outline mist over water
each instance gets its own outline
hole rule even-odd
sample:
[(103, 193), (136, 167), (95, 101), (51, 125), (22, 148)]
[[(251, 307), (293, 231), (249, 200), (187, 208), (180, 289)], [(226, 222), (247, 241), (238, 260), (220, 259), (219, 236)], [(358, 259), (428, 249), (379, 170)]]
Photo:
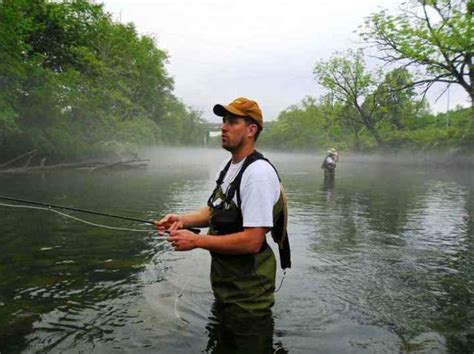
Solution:
[[(334, 182), (325, 182), (320, 167), (324, 155), (263, 152), (278, 168), (288, 195), (290, 213), (289, 226), (293, 264), (276, 296), (269, 345), (254, 352), (362, 353), (397, 352), (470, 352), (474, 345), (472, 292), (474, 284), (474, 169), (428, 163), (418, 156), (386, 157), (341, 154)], [(120, 351), (174, 353), (193, 352), (216, 352), (211, 337), (218, 326), (212, 313), (213, 297), (209, 282), (210, 257), (206, 251), (174, 252), (145, 224), (85, 215), (74, 215), (94, 222), (150, 231), (138, 233), (97, 228), (45, 211), (0, 207), (0, 351), (112, 352)], [(222, 149), (183, 148), (152, 148), (140, 152), (140, 158), (150, 158), (148, 169), (91, 173), (83, 171), (57, 171), (52, 173), (0, 176), (0, 194), (106, 212), (144, 219), (155, 219), (169, 212), (185, 212), (204, 205), (214, 185), (217, 168), (230, 155)], [(234, 350), (224, 342), (223, 352)], [(279, 270), (276, 282), (283, 276)]]

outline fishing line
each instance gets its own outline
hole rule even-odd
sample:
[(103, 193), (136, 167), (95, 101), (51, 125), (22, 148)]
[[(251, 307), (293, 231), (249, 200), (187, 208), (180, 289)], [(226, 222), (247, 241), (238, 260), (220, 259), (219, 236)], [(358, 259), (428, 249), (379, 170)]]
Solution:
[[(94, 211), (59, 205), (50, 204), (34, 201), (15, 198), (3, 196), (0, 196), (0, 200), (1, 199), (17, 202), (42, 206), (48, 208), (36, 208), (36, 209), (53, 211), (61, 215), (67, 215), (67, 217), (76, 218), (71, 216), (67, 214), (63, 214), (51, 208), (61, 209), (91, 214), (133, 221), (145, 223), (155, 226), (155, 222), (153, 221), (127, 217), (108, 213)], [(199, 234), (201, 229), (196, 228), (184, 228), (194, 233)], [(131, 231), (135, 231), (137, 229), (114, 228), (117, 230)], [(90, 225), (97, 226), (101, 224), (99, 224), (90, 223)], [(102, 225), (98, 227), (113, 228), (114, 227), (109, 227)], [(140, 230), (140, 232), (145, 232), (145, 230)], [(82, 220), (83, 219), (75, 218), (78, 220)], [(15, 207), (21, 207), (16, 205)], [(82, 222), (89, 223), (84, 221)]]
[(274, 291), (275, 293), (279, 291), (282, 286), (284, 281), (286, 277), (287, 271), (287, 269), (284, 269), (282, 273), (282, 278), (279, 285), (275, 291)]
[[(189, 284), (187, 284), (189, 280), (186, 280), (186, 281), (178, 292), (176, 286), (175, 292), (174, 311), (174, 313), (177, 319), (184, 323), (185, 325), (189, 325), (191, 323), (187, 320), (182, 318), (179, 313), (178, 307), (178, 303), (188, 285)], [(193, 256), (191, 252), (191, 257)]]
[(64, 206), (60, 205), (50, 204), (34, 201), (15, 198), (10, 197), (0, 196), (0, 200), (1, 199), (28, 204), (43, 206), (43, 207), (61, 209), (80, 212), (98, 215), (127, 220), (141, 222), (150, 224), (154, 225), (153, 221), (139, 219), (122, 216), (106, 213), (88, 210), (71, 207)]
[[(140, 232), (145, 232), (150, 233), (150, 230), (135, 229), (118, 227), (94, 223), (59, 211), (52, 209), (52, 207), (47, 207), (49, 208), (34, 206), (20, 205), (6, 204), (0, 202), (0, 206), (15, 208), (32, 209), (52, 212), (62, 216), (68, 218), (81, 222), (85, 224), (97, 227), (108, 229), (121, 231)], [(178, 303), (183, 294), (187, 284), (185, 283), (181, 288), (179, 292), (175, 292), (174, 311), (176, 318), (186, 325), (190, 325), (190, 322), (180, 316), (178, 308)], [(154, 239), (162, 240), (166, 240), (169, 236), (155, 236)], [(166, 229), (164, 232), (169, 233)]]
[[(94, 223), (62, 212), (49, 208), (33, 206), (19, 205), (14, 205), (10, 204), (0, 203), (0, 207), (1, 206), (16, 208), (34, 209), (38, 210), (49, 211), (60, 215), (64, 217), (72, 219), (92, 226), (104, 228), (114, 230), (122, 231), (141, 232), (150, 232), (150, 230), (136, 229), (117, 227)], [(168, 236), (158, 236), (155, 238), (162, 239), (166, 239)]]

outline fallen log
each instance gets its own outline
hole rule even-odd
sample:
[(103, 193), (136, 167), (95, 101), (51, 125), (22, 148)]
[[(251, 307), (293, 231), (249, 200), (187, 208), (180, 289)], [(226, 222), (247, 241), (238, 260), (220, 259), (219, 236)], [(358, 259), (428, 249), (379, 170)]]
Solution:
[[(2, 168), (11, 164), (19, 160), (24, 157), (28, 156), (29, 155), (33, 155), (37, 153), (37, 149), (33, 150), (18, 156), (2, 164), (0, 164), (0, 168)], [(28, 162), (30, 161), (32, 156), (30, 156), (30, 160)]]
[(0, 169), (0, 174), (8, 174), (25, 173), (29, 172), (42, 171), (58, 169), (64, 169), (82, 167), (87, 167), (96, 166), (99, 162), (88, 162), (86, 163), (65, 163), (61, 164), (49, 165), (29, 166), (31, 167), (25, 166), (21, 167), (4, 169)]
[(143, 167), (147, 166), (147, 164), (135, 164), (138, 162), (147, 162), (150, 160), (146, 159), (132, 159), (134, 160), (120, 161), (100, 166), (95, 167), (90, 170), (92, 172), (103, 169), (111, 169), (115, 168), (120, 167), (130, 168)]

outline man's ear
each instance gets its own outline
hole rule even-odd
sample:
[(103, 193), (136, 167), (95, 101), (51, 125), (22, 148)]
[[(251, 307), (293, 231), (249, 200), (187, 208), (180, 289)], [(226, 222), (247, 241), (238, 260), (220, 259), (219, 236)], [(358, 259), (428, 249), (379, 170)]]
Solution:
[(258, 128), (256, 124), (249, 124), (247, 127), (247, 133), (249, 137), (254, 136), (254, 138), (257, 132)]

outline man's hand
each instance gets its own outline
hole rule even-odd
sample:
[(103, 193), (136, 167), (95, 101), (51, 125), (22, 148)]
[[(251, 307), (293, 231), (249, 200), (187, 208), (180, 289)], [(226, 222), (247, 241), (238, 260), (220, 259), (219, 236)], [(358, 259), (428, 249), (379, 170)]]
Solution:
[(161, 236), (164, 232), (172, 227), (172, 225), (176, 223), (176, 229), (182, 229), (184, 226), (180, 216), (176, 214), (169, 214), (159, 220), (154, 221), (156, 229)]
[(176, 251), (188, 251), (198, 247), (197, 243), (200, 236), (198, 236), (194, 233), (188, 230), (179, 230), (179, 221), (175, 221), (169, 229), (170, 235), (167, 240), (173, 246)]

